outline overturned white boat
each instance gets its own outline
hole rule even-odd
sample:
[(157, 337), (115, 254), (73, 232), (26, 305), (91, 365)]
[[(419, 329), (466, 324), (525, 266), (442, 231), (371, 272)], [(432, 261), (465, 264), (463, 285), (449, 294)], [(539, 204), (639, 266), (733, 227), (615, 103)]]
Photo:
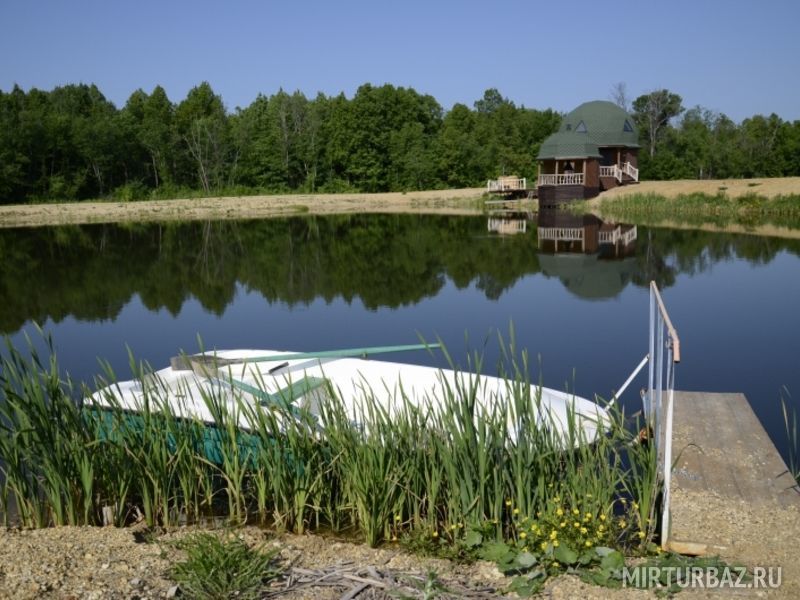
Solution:
[[(453, 398), (466, 397), (477, 419), (499, 414), (506, 416), (511, 440), (516, 437), (515, 429), (523, 425), (514, 417), (518, 412), (533, 416), (533, 425), (562, 438), (568, 446), (590, 443), (609, 428), (609, 419), (605, 409), (595, 402), (567, 393), (517, 380), (452, 370), (379, 360), (366, 360), (367, 356), (401, 351), (439, 348), (438, 344), (413, 345), (301, 353), (272, 350), (232, 350), (174, 357), (170, 366), (135, 380), (114, 383), (95, 392), (88, 400), (95, 409), (119, 409), (135, 415), (156, 397), (167, 403), (171, 414), (214, 426), (219, 406), (235, 417), (243, 430), (249, 429), (251, 410), (287, 409), (287, 414), (309, 414), (316, 419), (322, 415), (327, 404), (338, 401), (353, 424), (365, 423), (369, 410), (379, 407), (389, 418), (410, 406), (418, 408), (422, 413), (434, 415), (450, 406)], [(520, 409), (520, 401), (531, 403), (530, 410)]]

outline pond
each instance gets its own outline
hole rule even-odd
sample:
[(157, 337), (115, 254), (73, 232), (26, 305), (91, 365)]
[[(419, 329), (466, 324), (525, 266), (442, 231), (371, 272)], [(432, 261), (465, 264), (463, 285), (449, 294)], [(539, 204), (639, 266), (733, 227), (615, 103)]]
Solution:
[[(648, 281), (657, 281), (683, 344), (676, 380), (677, 389), (745, 393), (779, 449), (787, 451), (780, 397), (784, 394), (795, 407), (800, 406), (800, 240), (632, 226), (559, 213), (459, 217), (412, 215), (337, 216), (154, 225), (102, 225), (0, 230), (0, 330), (22, 347), (26, 334), (36, 339), (35, 322), (53, 335), (62, 367), (77, 379), (90, 381), (100, 370), (98, 358), (107, 360), (121, 379), (129, 378), (128, 352), (160, 369), (179, 351), (196, 352), (201, 338), (205, 348), (263, 348), (313, 350), (410, 343), (441, 338), (457, 363), (464, 365), (468, 348), (484, 353), (484, 371), (494, 374), (499, 355), (498, 334), (507, 340), (513, 328), (517, 346), (530, 352), (533, 376), (549, 387), (574, 390), (580, 395), (610, 397), (647, 352)], [(389, 357), (394, 360), (444, 366), (442, 356), (419, 352)], [(630, 410), (639, 409), (643, 374), (621, 399)]]

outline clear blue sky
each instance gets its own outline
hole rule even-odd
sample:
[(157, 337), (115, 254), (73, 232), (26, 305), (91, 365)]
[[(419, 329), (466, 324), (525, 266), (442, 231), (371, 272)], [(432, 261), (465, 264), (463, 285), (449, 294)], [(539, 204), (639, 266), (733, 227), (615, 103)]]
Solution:
[(230, 109), (250, 104), (258, 93), (301, 90), (308, 95), (344, 93), (350, 97), (361, 83), (390, 83), (433, 95), (448, 110), (456, 101), (470, 105), (492, 86), (519, 105), (568, 111), (587, 99), (609, 99), (612, 84), (623, 80), (631, 98), (662, 86), (682, 95), (685, 107), (699, 105), (727, 114), (737, 122), (749, 116), (774, 112), (786, 120), (800, 119), (800, 0), (586, 1), (439, 1), (435, 0), (307, 1), (105, 0), (0, 0), (0, 89), (7, 92), (15, 84), (49, 90), (64, 83), (94, 83), (119, 107), (135, 89), (163, 85), (172, 101), (180, 101), (193, 86), (206, 79)]

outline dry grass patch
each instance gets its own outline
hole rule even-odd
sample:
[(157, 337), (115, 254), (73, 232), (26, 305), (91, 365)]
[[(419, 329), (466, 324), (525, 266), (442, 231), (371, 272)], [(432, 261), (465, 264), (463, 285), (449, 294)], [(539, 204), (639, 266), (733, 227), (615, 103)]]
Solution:
[(615, 188), (603, 193), (600, 198), (604, 200), (617, 197), (623, 197), (638, 194), (653, 194), (668, 198), (699, 193), (710, 195), (722, 193), (732, 198), (753, 194), (769, 198), (782, 195), (791, 195), (800, 194), (800, 177), (776, 178), (701, 180), (645, 181), (635, 185), (624, 186)]

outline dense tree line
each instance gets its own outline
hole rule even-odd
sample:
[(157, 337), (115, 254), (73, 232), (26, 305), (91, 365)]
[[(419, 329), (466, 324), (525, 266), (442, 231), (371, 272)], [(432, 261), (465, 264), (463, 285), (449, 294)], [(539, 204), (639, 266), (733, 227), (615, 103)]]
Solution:
[[(682, 97), (667, 90), (657, 90), (638, 97), (632, 104), (633, 114), (638, 126), (642, 148), (639, 155), (642, 179), (713, 179), (792, 176), (800, 175), (800, 121), (788, 122), (773, 114), (768, 116), (756, 115), (737, 124), (725, 115), (697, 106), (687, 110), (682, 105)], [(624, 99), (617, 98), (617, 102), (624, 105)]]
[[(319, 94), (311, 100), (300, 92), (258, 96), (248, 107), (229, 111), (208, 83), (201, 83), (175, 104), (160, 86), (148, 93), (137, 89), (119, 110), (93, 85), (65, 85), (48, 92), (35, 89), (0, 91), (0, 203), (45, 199), (119, 198), (130, 199), (196, 194), (266, 192), (371, 192), (480, 186), (489, 178), (511, 173), (532, 178), (536, 172), (536, 155), (541, 142), (560, 125), (561, 115), (552, 110), (536, 110), (518, 106), (491, 88), (471, 108), (459, 103), (446, 112), (434, 98), (407, 87), (362, 85), (352, 98)], [(637, 97), (630, 108), (639, 127), (642, 147), (640, 163), (643, 179), (751, 177), (800, 174), (800, 121), (785, 122), (776, 115), (755, 116), (737, 124), (725, 116), (698, 107), (684, 111), (681, 97), (665, 89)], [(623, 88), (618, 101), (626, 104)]]
[(0, 202), (52, 199), (168, 197), (179, 193), (255, 191), (282, 192), (391, 191), (484, 185), (486, 178), (506, 173), (535, 174), (535, 156), (541, 141), (558, 127), (561, 115), (551, 110), (540, 111), (519, 107), (491, 89), (471, 109), (459, 103), (446, 113), (434, 98), (403, 87), (362, 85), (353, 97), (318, 95), (311, 100), (300, 92), (258, 96), (248, 107), (230, 112), (208, 83), (201, 83), (176, 105), (159, 86), (149, 94), (138, 89), (119, 110), (93, 85), (67, 85), (48, 92), (32, 89), (27, 93), (18, 87), (7, 93), (0, 92)]

